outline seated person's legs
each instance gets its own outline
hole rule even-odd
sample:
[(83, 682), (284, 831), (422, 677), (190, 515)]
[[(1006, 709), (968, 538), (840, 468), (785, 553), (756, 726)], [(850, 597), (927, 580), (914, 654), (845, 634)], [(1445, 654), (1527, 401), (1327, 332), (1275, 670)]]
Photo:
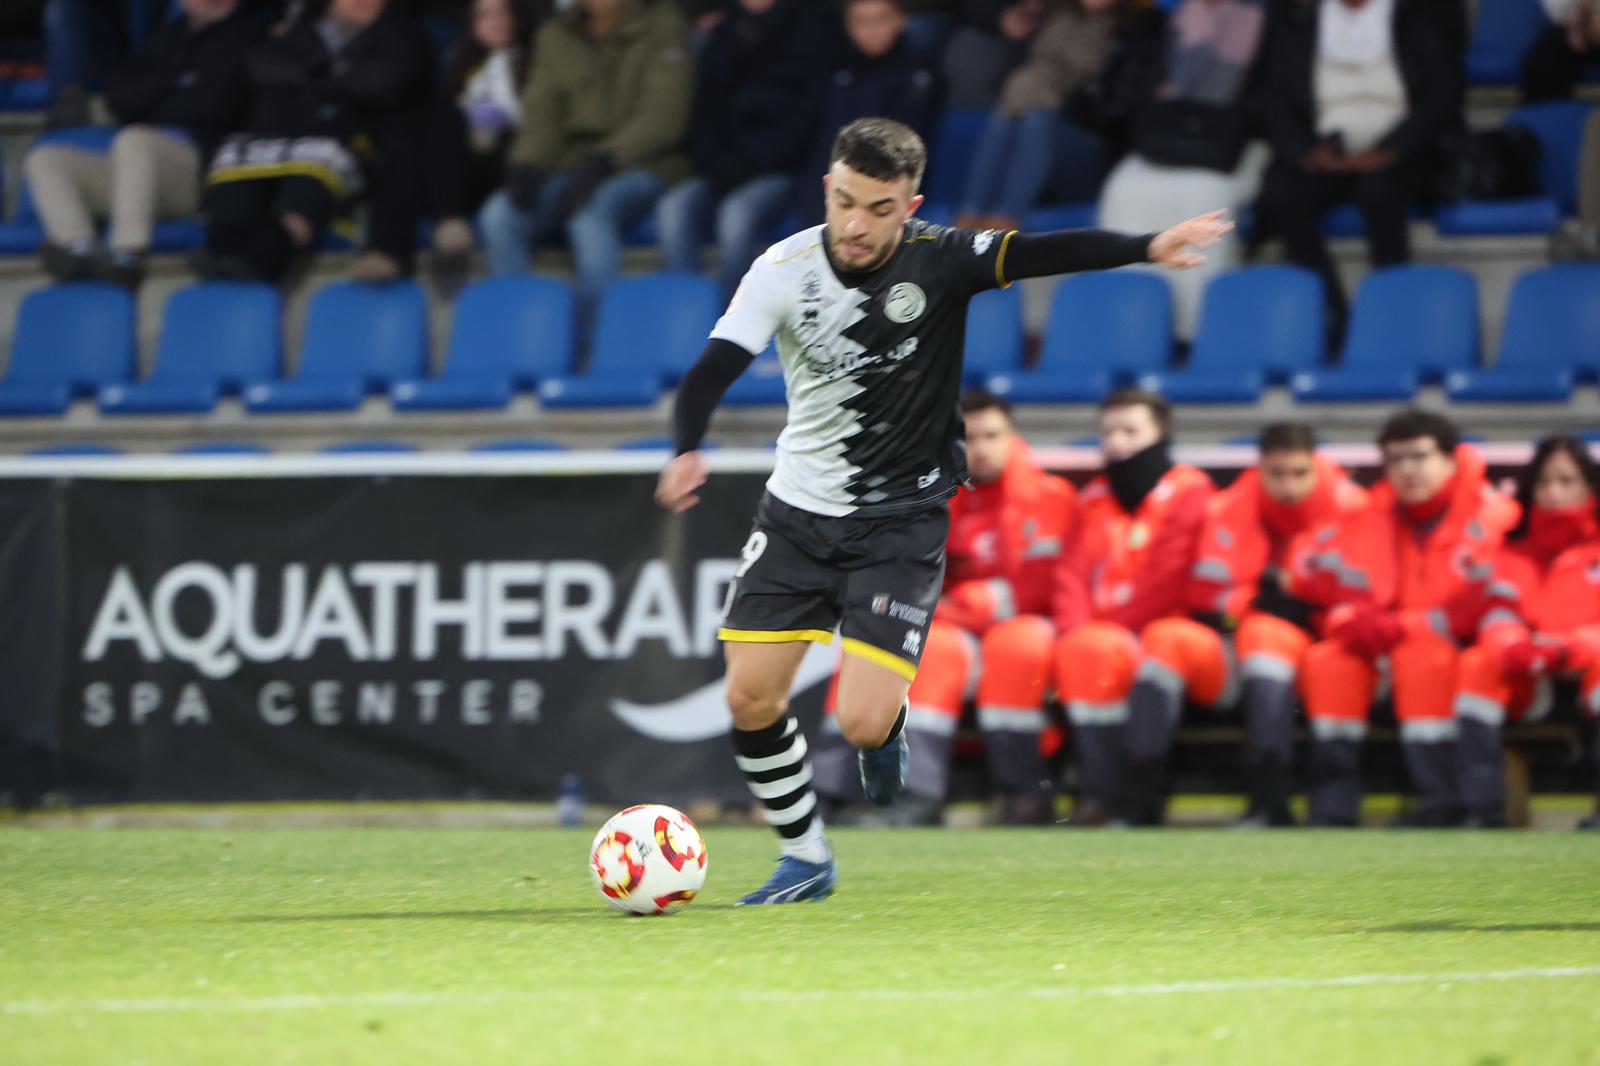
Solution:
[(59, 282), (86, 278), (96, 242), (95, 214), (104, 212), (111, 204), (111, 164), (107, 156), (62, 145), (47, 144), (30, 149), (23, 161), (24, 178), (45, 230), (45, 243), (39, 248), (44, 269)]
[(1046, 724), (1044, 704), (1050, 681), (1052, 652), (1055, 642), (1054, 625), (1046, 619), (1038, 616), (1020, 616), (992, 625), (984, 635), (981, 647), (982, 676), (977, 693), (978, 724), (984, 735), (991, 778), (1001, 801), (1002, 822), (1038, 822), (1048, 818), (1055, 787), (1048, 779), (1039, 744)]
[(1312, 639), (1305, 630), (1280, 618), (1252, 611), (1241, 620), (1235, 639), (1241, 679), (1241, 702), (1249, 740), (1250, 814), (1274, 825), (1292, 824), (1288, 803), (1290, 788), (1289, 774), (1293, 753), (1293, 732), (1296, 703), (1295, 682)]
[(1391, 651), (1390, 660), (1395, 708), (1405, 760), (1416, 793), (1418, 822), (1427, 826), (1456, 825), (1461, 813), (1456, 771), (1456, 724), (1453, 705), (1456, 688), (1457, 650), (1452, 642), (1418, 625), (1410, 625), (1408, 635)]
[(1073, 821), (1091, 824), (1122, 816), (1123, 756), (1122, 735), (1128, 719), (1128, 699), (1140, 658), (1138, 639), (1126, 629), (1111, 623), (1089, 622), (1058, 638), (1054, 653), (1054, 673), (1058, 695), (1066, 707), (1079, 767), (1080, 794)]
[(1311, 733), (1311, 780), (1308, 792), (1310, 824), (1324, 826), (1355, 826), (1359, 820), (1361, 795), (1360, 748), (1367, 732), (1367, 722), (1378, 679), (1377, 670), (1369, 661), (1349, 651), (1338, 640), (1324, 640), (1311, 646), (1304, 658), (1300, 681)]
[(1209, 627), (1188, 618), (1162, 618), (1151, 623), (1141, 634), (1142, 657), (1129, 700), (1129, 719), (1124, 738), (1127, 760), (1130, 817), (1137, 824), (1159, 824), (1162, 820), (1165, 797), (1165, 764), (1186, 697), (1209, 707), (1221, 702), (1230, 683), (1230, 664), (1220, 635)]

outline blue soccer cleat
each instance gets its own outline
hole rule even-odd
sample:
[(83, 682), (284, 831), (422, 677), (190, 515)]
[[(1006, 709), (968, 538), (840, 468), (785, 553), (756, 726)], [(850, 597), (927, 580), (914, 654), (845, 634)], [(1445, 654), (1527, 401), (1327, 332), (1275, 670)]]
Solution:
[(781, 904), (821, 900), (832, 894), (836, 881), (836, 870), (832, 859), (822, 863), (810, 863), (792, 856), (784, 856), (779, 859), (777, 868), (770, 878), (761, 888), (739, 900), (735, 906)]
[(893, 741), (878, 749), (863, 749), (858, 752), (860, 778), (866, 798), (875, 806), (889, 807), (901, 793), (905, 784), (909, 761), (909, 743), (903, 728), (900, 735)]

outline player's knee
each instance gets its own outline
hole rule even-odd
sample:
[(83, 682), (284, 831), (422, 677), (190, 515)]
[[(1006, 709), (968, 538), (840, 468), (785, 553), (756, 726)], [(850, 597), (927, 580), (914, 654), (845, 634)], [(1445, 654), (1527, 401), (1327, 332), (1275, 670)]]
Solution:
[[(853, 709), (841, 706), (837, 717), (841, 734), (850, 745), (859, 749), (877, 748), (885, 742), (899, 714), (898, 704), (891, 714), (881, 708)], [(859, 713), (863, 709), (870, 713)]]
[(787, 711), (788, 701), (785, 695), (761, 687), (743, 684), (730, 679), (726, 695), (727, 703), (736, 729), (749, 730), (762, 728), (775, 722)]

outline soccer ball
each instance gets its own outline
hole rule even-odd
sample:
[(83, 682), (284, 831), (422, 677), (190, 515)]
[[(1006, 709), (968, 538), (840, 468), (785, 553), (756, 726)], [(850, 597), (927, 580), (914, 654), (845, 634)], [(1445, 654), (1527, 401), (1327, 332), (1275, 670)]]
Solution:
[(705, 845), (693, 822), (676, 809), (663, 805), (647, 804), (630, 807), (616, 814), (603, 825), (590, 848), (590, 868), (597, 890), (616, 907), (635, 914), (652, 915), (668, 913), (671, 907), (691, 902), (705, 881), (708, 859)]

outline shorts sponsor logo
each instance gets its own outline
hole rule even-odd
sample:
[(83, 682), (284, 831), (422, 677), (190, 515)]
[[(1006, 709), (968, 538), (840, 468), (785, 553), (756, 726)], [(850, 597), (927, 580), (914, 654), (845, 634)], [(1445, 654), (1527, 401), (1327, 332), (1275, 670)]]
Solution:
[(921, 632), (916, 629), (911, 629), (906, 632), (902, 645), (903, 649), (907, 654), (915, 656), (919, 654), (921, 643)]
[(928, 624), (929, 612), (925, 609), (894, 600), (889, 593), (875, 594), (870, 603), (870, 609), (874, 615), (891, 617), (920, 627)]

